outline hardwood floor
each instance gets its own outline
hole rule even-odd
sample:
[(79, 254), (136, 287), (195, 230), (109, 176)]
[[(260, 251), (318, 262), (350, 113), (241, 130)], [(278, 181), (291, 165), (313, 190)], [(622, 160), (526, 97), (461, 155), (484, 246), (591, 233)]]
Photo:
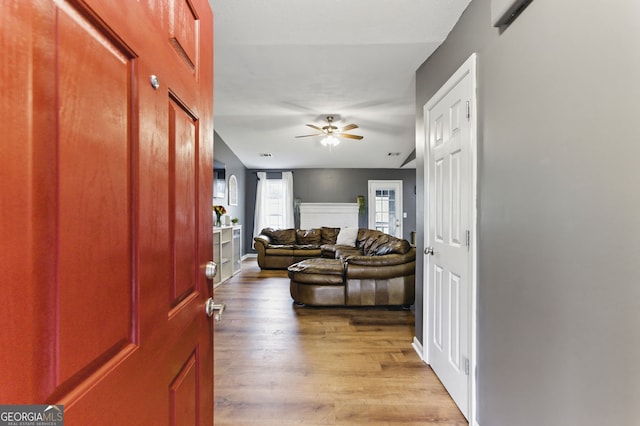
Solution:
[(221, 322), (215, 324), (214, 344), (215, 392), (214, 422), (216, 426), (285, 425), (468, 425), (466, 421), (430, 368), (420, 360), (411, 345), (414, 334), (414, 317), (412, 312), (382, 308), (315, 308), (294, 306), (289, 294), (289, 281), (285, 271), (261, 271), (254, 260), (244, 261), (243, 271), (215, 289), (215, 301), (227, 304)]

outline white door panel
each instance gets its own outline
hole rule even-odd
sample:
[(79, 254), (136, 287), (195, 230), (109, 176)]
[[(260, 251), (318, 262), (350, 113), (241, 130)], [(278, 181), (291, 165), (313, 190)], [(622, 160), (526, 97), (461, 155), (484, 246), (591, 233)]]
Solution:
[(454, 82), (446, 92), (425, 106), (426, 152), (425, 218), (426, 226), (426, 245), (433, 249), (433, 254), (425, 256), (425, 317), (426, 322), (425, 333), (427, 360), (465, 416), (469, 419), (470, 397), (470, 378), (468, 374), (469, 361), (471, 357), (471, 278), (472, 257), (466, 234), (473, 229), (472, 198), (472, 139), (471, 122), (468, 112), (474, 89), (471, 74), (467, 73)]

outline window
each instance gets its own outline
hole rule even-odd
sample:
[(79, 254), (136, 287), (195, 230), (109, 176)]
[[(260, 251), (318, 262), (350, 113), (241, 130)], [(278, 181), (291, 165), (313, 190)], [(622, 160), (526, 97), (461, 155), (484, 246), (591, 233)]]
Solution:
[(231, 175), (229, 178), (228, 190), (229, 200), (229, 205), (234, 206), (238, 204), (238, 188), (237, 179), (235, 175)]
[(265, 213), (267, 220), (266, 226), (276, 228), (284, 228), (283, 189), (283, 179), (267, 179), (267, 198), (265, 201)]
[(293, 176), (292, 172), (282, 172), (282, 179), (267, 179), (266, 172), (257, 172), (258, 180), (256, 195), (255, 215), (254, 226), (254, 236), (259, 235), (262, 229), (269, 227), (285, 229), (294, 227), (293, 204)]

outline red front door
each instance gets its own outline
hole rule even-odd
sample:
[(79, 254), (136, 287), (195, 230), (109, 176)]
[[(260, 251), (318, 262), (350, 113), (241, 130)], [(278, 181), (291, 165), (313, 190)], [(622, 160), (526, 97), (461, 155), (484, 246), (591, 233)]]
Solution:
[(64, 404), (65, 425), (204, 425), (213, 423), (213, 329), (203, 307), (212, 290), (203, 268), (212, 257), (211, 195), (213, 148), (212, 107), (213, 79), (213, 19), (207, 0), (33, 0), (5, 0), (0, 5), (1, 58), (0, 227), (3, 307), (0, 312), (0, 404)]

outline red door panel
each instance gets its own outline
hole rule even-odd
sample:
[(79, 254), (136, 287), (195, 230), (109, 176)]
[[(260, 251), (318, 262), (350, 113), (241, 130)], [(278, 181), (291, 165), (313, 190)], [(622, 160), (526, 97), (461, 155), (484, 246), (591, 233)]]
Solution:
[[(212, 324), (203, 309), (212, 290), (204, 275), (204, 264), (211, 259), (212, 109), (212, 15), (206, 0), (168, 2), (149, 0), (140, 2), (120, 1), (9, 0), (0, 3), (2, 117), (1, 174), (0, 184), (3, 290), (10, 303), (0, 313), (0, 366), (0, 403), (64, 403), (66, 425), (110, 425), (213, 424)], [(152, 88), (149, 76), (157, 75), (161, 86)]]
[(133, 67), (130, 53), (104, 37), (105, 29), (92, 24), (73, 10), (60, 10), (57, 15), (58, 97), (58, 159), (57, 201), (58, 223), (57, 231), (58, 275), (55, 284), (58, 290), (57, 330), (59, 353), (52, 366), (58, 370), (56, 386), (64, 385), (70, 380), (77, 384), (133, 341), (132, 317), (138, 315), (134, 310), (132, 251), (131, 155), (133, 127), (129, 109), (132, 99), (131, 71)]
[(187, 0), (176, 0), (174, 13), (170, 14), (170, 18), (169, 37), (177, 53), (182, 57), (186, 65), (193, 71), (197, 70), (196, 69), (199, 58), (198, 51), (198, 41), (199, 37), (198, 30), (198, 17), (197, 12)]
[(195, 284), (199, 271), (193, 267), (197, 248), (196, 243), (197, 228), (195, 227), (196, 217), (196, 184), (197, 180), (195, 160), (197, 153), (198, 120), (190, 114), (186, 107), (181, 106), (176, 100), (171, 99), (169, 103), (169, 141), (170, 149), (171, 191), (173, 222), (172, 235), (173, 239), (174, 277), (171, 295), (171, 305), (173, 306), (195, 290)]
[(170, 401), (170, 425), (184, 425), (197, 424), (198, 411), (197, 404), (199, 398), (197, 398), (198, 389), (197, 383), (198, 369), (196, 353), (194, 351), (180, 370), (178, 375), (171, 384), (170, 389), (171, 400)]

